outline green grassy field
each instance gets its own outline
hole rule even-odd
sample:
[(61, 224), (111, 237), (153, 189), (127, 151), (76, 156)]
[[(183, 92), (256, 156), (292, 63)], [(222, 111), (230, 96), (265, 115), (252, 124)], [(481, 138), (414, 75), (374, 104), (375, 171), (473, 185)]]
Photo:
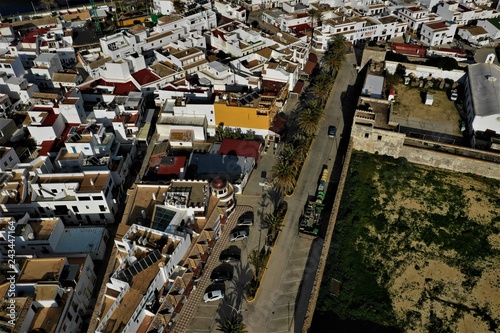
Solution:
[[(341, 320), (360, 321), (411, 332), (484, 332), (498, 330), (500, 323), (500, 281), (497, 273), (500, 269), (500, 182), (468, 174), (456, 173), (413, 165), (402, 159), (356, 152), (351, 159), (350, 169), (342, 200), (316, 311), (321, 318), (330, 313)], [(341, 293), (337, 297), (331, 293), (331, 278), (342, 281)]]

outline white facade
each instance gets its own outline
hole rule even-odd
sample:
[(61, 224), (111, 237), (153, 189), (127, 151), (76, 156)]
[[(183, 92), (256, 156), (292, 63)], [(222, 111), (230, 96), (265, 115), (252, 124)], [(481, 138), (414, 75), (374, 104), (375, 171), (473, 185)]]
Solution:
[[(138, 284), (145, 285), (146, 283), (147, 289), (143, 296), (138, 294), (136, 297), (142, 296), (138, 303), (134, 302), (135, 309), (132, 315), (128, 318), (119, 318), (118, 320), (126, 322), (123, 332), (135, 332), (147, 313), (151, 313), (147, 308), (147, 303), (155, 300), (155, 291), (163, 290), (164, 284), (170, 284), (180, 272), (184, 272), (187, 269), (177, 266), (180, 262), (187, 252), (191, 244), (191, 239), (189, 235), (185, 234), (174, 235), (170, 233), (162, 232), (156, 230), (133, 224), (125, 235), (121, 241), (115, 241), (116, 246), (120, 252), (126, 253), (119, 267), (112, 275), (105, 287), (106, 288), (119, 294), (115, 297), (111, 298), (114, 302), (106, 313), (104, 313), (98, 326), (95, 332), (102, 332), (110, 319), (116, 319), (116, 312), (120, 309), (131, 304), (123, 304), (122, 301), (127, 293), (137, 293)], [(136, 263), (142, 267), (148, 267), (152, 265), (157, 265), (158, 272), (152, 281), (140, 281), (136, 279), (132, 280), (132, 276), (140, 276), (142, 269), (129, 271), (129, 267)], [(173, 248), (168, 250), (168, 260), (164, 260), (162, 253), (149, 245), (157, 243), (160, 238), (164, 239), (171, 244), (176, 244)], [(136, 253), (146, 253), (150, 259), (142, 264), (137, 260)]]
[(64, 119), (62, 115), (54, 115), (53, 111), (49, 111), (41, 110), (34, 109), (34, 110), (27, 112), (31, 119), (31, 125), (27, 126), (31, 136), (37, 143), (41, 143), (44, 141), (52, 141), (57, 139), (62, 133), (65, 127)]
[(461, 26), (469, 24), (474, 20), (486, 19), (490, 18), (499, 17), (500, 13), (491, 8), (486, 9), (483, 7), (472, 7), (475, 6), (472, 2), (470, 3), (460, 3), (453, 1), (441, 2), (437, 7), (437, 14), (440, 15), (443, 19), (454, 22)]
[[(1, 171), (5, 171), (7, 169), (13, 168), (16, 164), (20, 163), (19, 157), (18, 156), (14, 149), (10, 147), (0, 147), (0, 169)], [(0, 135), (2, 135), (3, 137), (3, 135), (0, 131)]]
[(465, 96), (464, 105), (467, 113), (469, 133), (491, 131), (500, 134), (500, 67), (492, 63), (479, 63), (468, 66), (468, 74), (465, 86)]
[(32, 97), (34, 93), (39, 92), (38, 86), (32, 83), (28, 83), (28, 81), (24, 78), (12, 77), (8, 78), (7, 75), (0, 75), (0, 91), (8, 96), (13, 99), (20, 100), (21, 104), (32, 104)]
[(490, 18), (492, 19), (480, 20), (477, 22), (477, 26), (483, 27), (488, 33), (488, 37), (492, 39), (499, 39), (500, 37), (500, 18)]
[(5, 214), (16, 214), (28, 212), (32, 215), (37, 215), (43, 217), (60, 217), (65, 223), (80, 224), (98, 224), (113, 223), (117, 212), (117, 195), (114, 182), (109, 171), (86, 171), (78, 173), (57, 173), (36, 175), (28, 186), (26, 169), (16, 169), (11, 173), (7, 172), (0, 186), (0, 209)]
[(0, 72), (5, 72), (8, 76), (23, 77), (25, 73), (25, 70), (22, 63), (20, 58), (15, 56), (7, 55), (2, 55), (4, 56), (0, 56)]
[(458, 26), (456, 23), (449, 21), (438, 21), (440, 22), (427, 23), (423, 24), (421, 29), (420, 36), (420, 40), (427, 45), (431, 46), (435, 46), (439, 45), (452, 43)]
[(458, 36), (470, 43), (477, 46), (480, 46), (488, 44), (489, 42), (488, 32), (483, 28), (479, 26), (467, 26), (458, 29)]
[(408, 29), (416, 32), (420, 31), (422, 24), (429, 22), (437, 21), (441, 19), (439, 16), (433, 13), (429, 12), (426, 8), (412, 6), (403, 8), (397, 12), (397, 17), (402, 21), (408, 24)]

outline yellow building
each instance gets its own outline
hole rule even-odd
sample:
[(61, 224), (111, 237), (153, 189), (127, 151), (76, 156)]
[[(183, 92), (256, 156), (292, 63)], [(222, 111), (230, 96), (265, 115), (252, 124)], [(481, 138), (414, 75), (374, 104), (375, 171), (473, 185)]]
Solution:
[(238, 127), (244, 129), (250, 129), (255, 131), (257, 135), (266, 136), (273, 121), (280, 108), (276, 104), (276, 96), (259, 96), (255, 99), (243, 105), (245, 99), (239, 94), (228, 93), (223, 97), (217, 97), (214, 104), (214, 111), (216, 124), (222, 124), (229, 127)]

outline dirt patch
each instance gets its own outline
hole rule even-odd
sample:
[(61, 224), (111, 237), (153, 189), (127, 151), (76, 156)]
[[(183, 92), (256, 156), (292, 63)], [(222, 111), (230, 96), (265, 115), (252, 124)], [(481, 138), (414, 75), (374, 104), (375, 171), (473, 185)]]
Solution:
[(498, 274), (500, 264), (500, 182), (471, 175), (456, 173), (409, 164), (406, 160), (360, 153), (356, 153), (353, 159), (332, 241), (332, 250), (327, 262), (324, 281), (333, 277), (343, 283), (342, 292), (334, 299), (321, 291), (318, 304), (320, 312), (332, 311), (342, 319), (357, 320), (395, 328), (410, 332), (484, 332), (497, 331), (500, 327), (500, 278)]

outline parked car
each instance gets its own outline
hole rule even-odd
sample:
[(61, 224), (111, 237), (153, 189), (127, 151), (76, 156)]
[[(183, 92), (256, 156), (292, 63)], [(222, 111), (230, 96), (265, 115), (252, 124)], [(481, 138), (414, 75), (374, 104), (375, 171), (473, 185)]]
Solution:
[(241, 256), (240, 252), (236, 251), (235, 249), (229, 248), (227, 249), (222, 251), (219, 257), (219, 260), (222, 262), (237, 262), (241, 260)]
[(225, 269), (221, 267), (222, 268), (216, 268), (212, 273), (210, 277), (213, 282), (221, 282), (228, 281), (232, 280), (233, 276), (233, 272), (229, 270)]
[(232, 242), (245, 239), (248, 238), (248, 234), (247, 230), (238, 230), (240, 231), (235, 231), (231, 233), (230, 237), (230, 241)]
[(450, 99), (452, 101), (456, 101), (458, 97), (457, 89), (453, 89), (451, 90)]
[(254, 215), (253, 211), (250, 211), (243, 213), (238, 220), (237, 225), (240, 226), (249, 226), (253, 225), (254, 219)]
[(221, 290), (214, 290), (209, 292), (208, 292), (204, 295), (203, 299), (205, 303), (219, 300), (224, 298), (224, 292)]
[(328, 132), (328, 136), (332, 138), (335, 137), (337, 130), (337, 128), (335, 126), (331, 125), (330, 127), (329, 125)]

